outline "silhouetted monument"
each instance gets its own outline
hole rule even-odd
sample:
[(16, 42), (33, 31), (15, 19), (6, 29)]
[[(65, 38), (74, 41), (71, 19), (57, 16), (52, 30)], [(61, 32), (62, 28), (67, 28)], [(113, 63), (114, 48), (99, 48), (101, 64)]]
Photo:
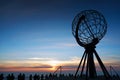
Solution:
[[(77, 42), (80, 46), (84, 47), (85, 50), (83, 55), (81, 59), (75, 74), (75, 79), (77, 75), (80, 67), (82, 67), (80, 76), (82, 77), (83, 75), (84, 70), (86, 70), (85, 72), (86, 80), (89, 78), (96, 78), (97, 76), (96, 68), (95, 65), (94, 58), (95, 56), (101, 68), (103, 73), (107, 80), (111, 79), (110, 78), (110, 76), (107, 70), (104, 65), (95, 49), (96, 48), (96, 44), (100, 42), (99, 41), (103, 38), (106, 33), (107, 29), (107, 24), (105, 19), (103, 15), (99, 12), (95, 10), (85, 10), (83, 11), (75, 16), (75, 17), (72, 24), (72, 33), (75, 38)], [(86, 65), (86, 69), (85, 68)]]
[(60, 72), (60, 76), (62, 71), (62, 66), (60, 66), (54, 71), (53, 75), (54, 74), (59, 71)]

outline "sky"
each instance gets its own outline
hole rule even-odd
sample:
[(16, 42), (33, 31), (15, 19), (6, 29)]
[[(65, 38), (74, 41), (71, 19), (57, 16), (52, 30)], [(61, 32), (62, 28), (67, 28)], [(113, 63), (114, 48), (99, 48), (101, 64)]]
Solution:
[(112, 66), (118, 71), (120, 71), (120, 51), (119, 53), (120, 47), (120, 34), (119, 36), (120, 30), (120, 8), (119, 10), (120, 5), (120, 1), (118, 0), (0, 0), (0, 72), (5, 71), (48, 71), (52, 72), (56, 70), (56, 66), (57, 67), (62, 65), (64, 70), (68, 71), (73, 70), (71, 71), (75, 72), (76, 67), (79, 63), (84, 51), (84, 48), (78, 45), (75, 39), (72, 34), (72, 22), (75, 16), (82, 11), (85, 10), (93, 9), (98, 11), (102, 13), (104, 16), (107, 22), (108, 27), (107, 32), (103, 39), (96, 45), (96, 49), (98, 53), (106, 67)]

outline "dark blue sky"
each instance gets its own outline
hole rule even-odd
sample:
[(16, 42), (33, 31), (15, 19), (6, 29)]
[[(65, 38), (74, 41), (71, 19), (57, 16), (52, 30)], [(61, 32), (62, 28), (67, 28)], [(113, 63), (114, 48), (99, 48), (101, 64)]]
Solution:
[(100, 42), (97, 47), (97, 51), (99, 52), (101, 57), (107, 62), (105, 63), (114, 63), (118, 65), (120, 65), (116, 63), (120, 62), (120, 52), (119, 54), (120, 46), (120, 19), (120, 8), (120, 1), (118, 0), (1, 0), (0, 3), (0, 59), (1, 65), (4, 65), (7, 60), (12, 61), (10, 60), (14, 61), (19, 60), (19, 61), (26, 60), (30, 58), (37, 58), (35, 59), (42, 58), (49, 58), (62, 61), (69, 61), (73, 59), (74, 58), (80, 58), (84, 50), (84, 49), (77, 44), (72, 34), (71, 27), (72, 22), (76, 14), (83, 10), (94, 9), (100, 11), (105, 17), (108, 24), (108, 29), (107, 33), (103, 39)]

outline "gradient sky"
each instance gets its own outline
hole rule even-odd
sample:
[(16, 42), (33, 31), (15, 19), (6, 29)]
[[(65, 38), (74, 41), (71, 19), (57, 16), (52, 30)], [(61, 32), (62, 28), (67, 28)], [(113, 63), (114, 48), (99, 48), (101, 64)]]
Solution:
[(105, 17), (108, 24), (108, 28), (107, 33), (103, 39), (101, 40), (96, 49), (100, 56), (102, 60), (106, 65), (107, 66), (111, 66), (116, 67), (118, 68), (115, 68), (120, 70), (120, 38), (120, 6), (120, 1), (118, 0), (0, 0), (0, 71), (18, 71), (23, 70), (30, 71), (28, 70), (34, 71), (43, 70), (43, 68), (47, 69), (50, 68), (52, 70), (56, 66), (67, 66), (66, 70), (67, 70), (69, 65), (73, 67), (78, 64), (81, 57), (84, 51), (84, 49), (78, 45), (74, 38), (72, 34), (71, 27), (72, 22), (76, 14), (83, 10), (94, 9), (100, 11)]

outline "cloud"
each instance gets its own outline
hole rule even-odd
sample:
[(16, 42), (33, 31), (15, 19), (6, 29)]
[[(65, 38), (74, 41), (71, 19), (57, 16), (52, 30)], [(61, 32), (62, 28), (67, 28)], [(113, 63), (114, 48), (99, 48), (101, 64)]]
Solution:
[(39, 66), (29, 67), (32, 68), (52, 68), (52, 66), (48, 65), (41, 65), (43, 66)]
[(75, 43), (74, 43), (60, 43), (57, 45), (64, 47), (75, 47), (79, 45)]
[[(28, 58), (24, 60), (12, 60), (0, 61), (0, 71), (13, 71), (11, 70), (16, 71), (29, 71), (33, 70), (31, 71), (38, 71), (36, 70), (40, 71), (44, 71), (42, 72), (46, 71), (50, 72), (48, 71), (54, 71), (58, 68), (56, 67), (62, 66), (62, 70), (67, 71), (75, 71), (77, 69), (80, 59), (79, 57), (75, 56), (73, 56), (66, 60), (60, 60), (53, 58), (49, 58), (45, 57), (47, 58), (39, 57), (34, 57)], [(106, 65), (108, 69), (110, 64), (111, 65), (114, 67), (118, 67), (116, 68), (119, 69), (120, 64), (117, 63), (120, 63), (120, 62), (109, 62), (105, 61), (104, 63), (105, 67)], [(98, 67), (99, 69), (100, 67), (97, 62), (96, 66), (99, 71)], [(96, 61), (95, 62), (96, 64)]]
[(78, 44), (69, 42), (67, 43), (59, 43), (55, 42), (57, 43), (54, 42), (53, 43), (44, 45), (35, 46), (31, 46), (26, 48), (28, 50), (38, 50), (47, 49), (45, 50), (50, 49), (64, 49), (69, 48), (78, 47)]
[(74, 56), (70, 58), (72, 61), (79, 61), (81, 59), (79, 58), (80, 57)]
[(49, 58), (35, 57), (30, 57), (32, 58), (28, 58), (24, 60), (5, 60), (7, 61), (3, 60), (5, 61), (0, 61), (1, 62), (0, 65), (0, 69), (1, 67), (0, 71), (2, 69), (6, 70), (4, 69), (10, 69), (8, 70), (12, 69), (16, 69), (17, 70), (18, 68), (18, 72), (21, 68), (25, 68), (23, 69), (28, 68), (26, 69), (31, 68), (37, 69), (44, 68), (51, 68), (59, 66), (63, 65), (61, 66), (66, 66), (76, 64), (75, 60), (70, 60), (72, 59), (68, 60), (58, 60), (53, 58)]
[(36, 60), (45, 61), (54, 60), (51, 58), (47, 58), (35, 57), (31, 57), (33, 58), (28, 58), (28, 60)]

